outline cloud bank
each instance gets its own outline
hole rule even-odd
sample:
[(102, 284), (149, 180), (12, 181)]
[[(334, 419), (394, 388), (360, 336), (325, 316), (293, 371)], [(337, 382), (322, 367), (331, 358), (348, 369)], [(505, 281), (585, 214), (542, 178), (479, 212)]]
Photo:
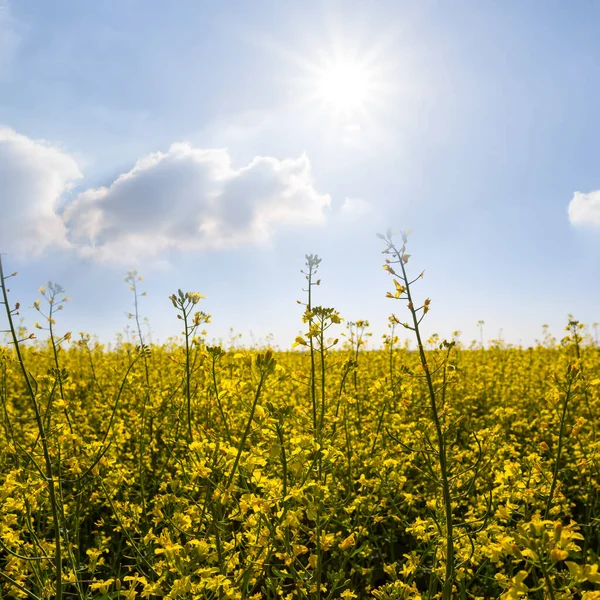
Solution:
[(575, 192), (573, 197), (569, 204), (568, 209), (569, 219), (572, 225), (600, 228), (600, 189), (589, 193)]
[(48, 246), (68, 247), (66, 226), (58, 212), (58, 203), (65, 192), (70, 189), (81, 176), (78, 166), (72, 158), (58, 148), (42, 141), (34, 141), (7, 128), (0, 128), (0, 251), (12, 249), (21, 254), (31, 254), (38, 255)]
[(4, 129), (0, 133), (0, 207), (4, 216), (0, 229), (1, 243), (28, 252), (39, 252), (50, 246), (69, 247), (87, 256), (103, 260), (129, 260), (153, 257), (167, 250), (195, 250), (265, 243), (280, 228), (286, 226), (315, 226), (324, 222), (331, 198), (314, 190), (309, 159), (304, 155), (298, 158), (281, 160), (271, 157), (257, 156), (242, 168), (233, 168), (228, 150), (197, 148), (187, 143), (174, 143), (167, 152), (152, 153), (139, 160), (131, 170), (121, 175), (106, 187), (88, 189), (79, 193), (61, 210), (57, 202), (81, 175), (74, 160), (57, 148)]

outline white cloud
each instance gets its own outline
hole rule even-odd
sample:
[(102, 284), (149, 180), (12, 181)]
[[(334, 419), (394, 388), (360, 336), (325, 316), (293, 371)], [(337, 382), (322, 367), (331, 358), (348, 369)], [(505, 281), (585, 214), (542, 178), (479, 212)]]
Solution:
[(76, 162), (68, 155), (56, 147), (42, 141), (36, 141), (19, 134), (8, 128), (0, 128), (0, 251), (14, 251), (21, 254), (39, 254), (47, 247), (52, 245), (67, 246), (66, 232), (63, 220), (57, 212), (59, 199), (81, 175)]
[(357, 217), (364, 217), (372, 212), (372, 205), (364, 199), (358, 198), (346, 197), (341, 207), (340, 211), (342, 215), (352, 218)]
[(233, 168), (227, 149), (199, 149), (187, 143), (176, 143), (165, 153), (157, 152), (140, 159), (131, 170), (119, 176), (107, 187), (86, 189), (65, 204), (65, 194), (82, 175), (75, 160), (59, 148), (46, 142), (33, 140), (10, 129), (0, 127), (0, 250), (37, 255), (50, 246), (69, 248), (96, 259), (128, 262), (157, 256), (165, 250), (193, 250), (256, 244), (268, 241), (276, 230), (287, 226), (318, 225), (323, 223), (330, 203), (329, 195), (318, 193), (313, 186), (310, 164), (306, 156), (282, 160), (270, 157), (256, 157), (240, 168)]
[(569, 219), (572, 225), (583, 226), (600, 227), (600, 189), (589, 193), (575, 192), (573, 197), (569, 204), (568, 209)]
[(71, 242), (88, 254), (101, 259), (118, 260), (125, 255), (128, 259), (154, 256), (167, 249), (184, 250), (221, 247), (260, 243), (268, 240), (277, 227), (283, 225), (314, 225), (324, 222), (326, 210), (330, 203), (330, 196), (317, 193), (313, 186), (310, 165), (306, 155), (297, 159), (281, 160), (269, 157), (256, 157), (242, 168), (233, 169), (228, 150), (196, 148), (187, 143), (176, 143), (165, 153), (157, 152), (140, 159), (130, 171), (120, 176), (110, 186), (82, 192), (67, 208), (64, 215)]

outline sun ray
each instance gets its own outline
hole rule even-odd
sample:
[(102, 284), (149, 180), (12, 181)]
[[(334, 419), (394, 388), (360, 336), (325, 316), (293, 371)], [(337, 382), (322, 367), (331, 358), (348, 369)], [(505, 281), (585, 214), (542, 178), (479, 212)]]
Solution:
[(326, 36), (313, 35), (311, 40), (303, 45), (304, 50), (270, 39), (260, 39), (261, 45), (280, 58), (287, 66), (284, 79), (287, 83), (289, 106), (321, 122), (321, 128), (326, 120), (328, 130), (334, 131), (334, 135), (343, 139), (364, 137), (363, 131), (378, 129), (384, 114), (391, 108), (391, 98), (397, 94), (396, 84), (398, 67), (394, 52), (390, 51), (393, 40), (391, 36), (382, 34), (375, 40), (369, 40), (359, 34), (345, 35), (333, 26)]
[(348, 58), (337, 58), (326, 61), (318, 68), (314, 83), (314, 99), (320, 103), (327, 110), (336, 115), (350, 118), (364, 112), (373, 95), (374, 89), (373, 74), (364, 63)]

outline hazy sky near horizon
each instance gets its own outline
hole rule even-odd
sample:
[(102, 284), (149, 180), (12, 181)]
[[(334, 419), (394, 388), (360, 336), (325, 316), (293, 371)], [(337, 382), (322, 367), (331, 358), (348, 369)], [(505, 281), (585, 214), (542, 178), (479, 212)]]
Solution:
[(334, 2), (104, 0), (100, 2), (25, 0), (0, 0), (0, 247), (7, 271), (20, 271), (10, 288), (28, 326), (38, 319), (32, 307), (38, 287), (50, 280), (60, 283), (71, 299), (58, 321), (59, 330), (94, 332), (107, 341), (126, 326), (133, 298), (122, 278), (130, 268), (143, 274), (141, 314), (149, 319), (155, 338), (163, 340), (181, 329), (167, 296), (178, 288), (204, 293), (201, 308), (214, 316), (208, 336), (227, 339), (231, 328), (248, 344), (272, 334), (277, 345), (289, 347), (300, 328), (304, 254), (315, 253), (323, 258), (315, 303), (336, 307), (346, 320), (370, 319), (376, 339), (385, 331), (389, 313), (403, 314), (406, 307), (383, 297), (393, 282), (383, 270), (379, 231), (411, 229), (409, 269), (426, 272), (415, 293), (433, 299), (424, 331), (447, 336), (460, 329), (466, 342), (478, 337), (477, 320), (485, 320), (484, 337), (531, 344), (545, 322), (559, 336), (569, 312), (588, 325), (600, 320), (600, 110), (599, 2), (489, 0)]

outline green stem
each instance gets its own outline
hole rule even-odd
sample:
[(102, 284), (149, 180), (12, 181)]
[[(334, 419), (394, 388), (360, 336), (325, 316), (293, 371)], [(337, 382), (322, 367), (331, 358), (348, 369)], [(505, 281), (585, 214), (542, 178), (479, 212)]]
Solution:
[(46, 481), (50, 501), (55, 539), (55, 558), (54, 563), (56, 579), (55, 592), (56, 600), (63, 600), (61, 535), (58, 506), (55, 489), (55, 481), (46, 432), (29, 375), (25, 366), (20, 347), (20, 343), (17, 337), (7, 295), (6, 282), (3, 270), (2, 259), (0, 254), (0, 283), (11, 335), (18, 361), (34, 411), (35, 418), (44, 457)]
[(212, 355), (212, 378), (214, 390), (218, 408), (223, 422), (228, 442), (231, 444), (232, 440), (230, 431), (225, 413), (222, 405), (221, 400), (219, 393), (217, 380), (216, 375), (216, 356)]
[(561, 416), (557, 450), (552, 479), (551, 486), (544, 514), (544, 519), (547, 519), (551, 508), (557, 483), (561, 457), (564, 444), (564, 432), (566, 420), (566, 415), (571, 393), (571, 388), (572, 382), (571, 375), (569, 375), (568, 386), (566, 392)]
[(256, 391), (251, 409), (242, 438), (240, 442), (234, 463), (226, 484), (226, 490), (229, 489), (234, 477), (244, 448), (250, 431), (258, 402), (260, 398), (263, 385), (266, 378), (266, 374), (264, 371), (261, 375), (258, 386)]
[(453, 515), (452, 503), (448, 473), (446, 446), (446, 442), (439, 415), (433, 380), (428, 364), (419, 328), (419, 320), (412, 299), (409, 282), (402, 256), (394, 247), (394, 251), (402, 270), (402, 274), (406, 288), (406, 293), (413, 322), (413, 326), (417, 342), (420, 360), (425, 376), (430, 402), (431, 411), (437, 438), (439, 465), (445, 516), (446, 532), (446, 559), (445, 578), (442, 589), (442, 600), (451, 600), (454, 575)]
[(191, 391), (190, 387), (191, 383), (190, 354), (188, 319), (188, 311), (184, 308), (182, 309), (185, 331), (185, 366), (186, 388), (186, 402), (187, 414), (188, 436), (188, 443), (192, 443), (192, 427), (191, 404)]

